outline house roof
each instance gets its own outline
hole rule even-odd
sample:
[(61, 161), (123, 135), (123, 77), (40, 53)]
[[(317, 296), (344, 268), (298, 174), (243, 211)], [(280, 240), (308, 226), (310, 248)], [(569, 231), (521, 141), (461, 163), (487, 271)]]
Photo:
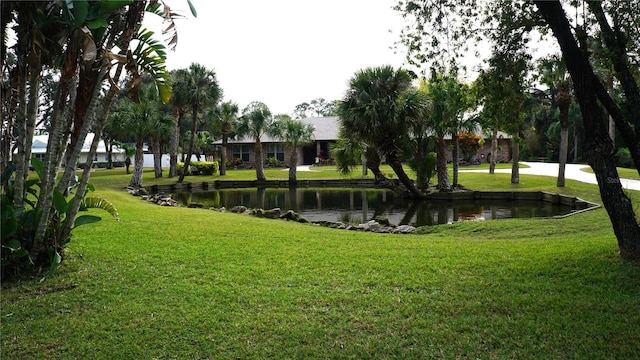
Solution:
[[(314, 137), (315, 141), (334, 141), (338, 139), (339, 131), (341, 126), (339, 117), (335, 116), (330, 117), (310, 117), (299, 120), (305, 124), (313, 125), (314, 129)], [(255, 143), (253, 138), (247, 136), (237, 139), (231, 139), (227, 142), (230, 144), (251, 144)], [(260, 138), (262, 143), (279, 143), (281, 140), (268, 135), (264, 135)], [(511, 139), (511, 135), (501, 131), (498, 131), (498, 138)], [(489, 139), (490, 136), (485, 136), (481, 127), (479, 127), (473, 132)], [(451, 140), (452, 136), (449, 134), (445, 136), (445, 140)], [(222, 144), (221, 139), (215, 142), (215, 144)]]
[[(315, 141), (329, 141), (337, 139), (340, 126), (340, 121), (338, 117), (312, 117), (310, 118), (305, 118), (300, 120), (302, 123), (312, 125), (314, 128), (314, 137)], [(251, 144), (255, 143), (254, 139), (246, 135), (245, 137), (236, 139), (231, 139), (227, 142), (230, 144)], [(263, 143), (276, 143), (283, 142), (279, 139), (266, 134), (261, 137), (260, 141)], [(222, 144), (221, 139), (215, 142), (215, 144)]]

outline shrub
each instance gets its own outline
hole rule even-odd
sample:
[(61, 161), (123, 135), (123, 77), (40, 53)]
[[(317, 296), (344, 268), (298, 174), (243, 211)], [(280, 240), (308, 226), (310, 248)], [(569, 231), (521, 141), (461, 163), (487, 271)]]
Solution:
[[(2, 265), (0, 279), (11, 277), (18, 278), (45, 268), (49, 268), (48, 276), (54, 273), (63, 258), (63, 251), (72, 238), (71, 232), (79, 226), (94, 223), (101, 220), (99, 216), (89, 215), (78, 216), (73, 207), (75, 193), (67, 197), (55, 188), (52, 194), (52, 208), (53, 216), (47, 224), (46, 232), (43, 240), (37, 243), (35, 238), (41, 214), (41, 210), (37, 208), (39, 193), (43, 171), (43, 162), (32, 157), (31, 163), (38, 177), (27, 181), (26, 185), (29, 198), (25, 200), (23, 209), (15, 209), (13, 201), (13, 196), (15, 189), (15, 184), (9, 181), (15, 170), (15, 165), (10, 164), (0, 176), (2, 183), (11, 184), (0, 196), (1, 210), (1, 246), (0, 259)], [(90, 208), (98, 208), (110, 213), (117, 221), (119, 218), (117, 210), (110, 202), (102, 198), (88, 196), (88, 192), (96, 189), (89, 183), (86, 190), (82, 195), (79, 211), (85, 211)]]
[(633, 160), (629, 151), (628, 148), (619, 148), (615, 155), (615, 158), (617, 166), (627, 168), (634, 168)]
[(279, 160), (277, 158), (273, 157), (270, 157), (265, 160), (265, 165), (269, 167), (278, 167), (280, 164)]
[[(190, 168), (185, 175), (199, 174), (204, 175), (213, 175), (217, 173), (219, 168), (219, 164), (218, 161), (209, 162), (207, 161), (196, 161), (190, 163)], [(184, 169), (184, 163), (178, 161), (177, 167), (177, 171), (180, 175)]]

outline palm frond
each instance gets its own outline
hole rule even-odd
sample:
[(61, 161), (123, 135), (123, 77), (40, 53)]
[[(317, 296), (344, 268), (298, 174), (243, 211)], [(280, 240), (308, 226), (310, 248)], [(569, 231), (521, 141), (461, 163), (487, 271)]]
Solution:
[(115, 219), (119, 221), (119, 215), (117, 210), (113, 204), (107, 200), (103, 198), (97, 197), (85, 197), (81, 205), (81, 209), (84, 210), (91, 208), (96, 208), (101, 209), (112, 215)]
[(171, 76), (166, 67), (166, 47), (161, 43), (153, 38), (154, 32), (146, 29), (140, 29), (136, 39), (139, 41), (137, 46), (132, 52), (137, 68), (151, 75), (155, 82), (160, 99), (164, 103), (168, 103), (171, 97), (172, 90), (171, 81)]

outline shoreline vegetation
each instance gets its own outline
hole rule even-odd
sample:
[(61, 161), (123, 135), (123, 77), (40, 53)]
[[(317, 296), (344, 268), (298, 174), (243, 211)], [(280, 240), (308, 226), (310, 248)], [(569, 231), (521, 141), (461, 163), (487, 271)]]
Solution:
[[(604, 207), (562, 219), (498, 220), (425, 227), (408, 236), (341, 231), (317, 226), (264, 219), (198, 209), (158, 207), (129, 195), (124, 189), (130, 177), (121, 169), (94, 171), (91, 181), (101, 195), (117, 206), (121, 221), (105, 217), (101, 222), (77, 229), (65, 252), (65, 259), (54, 276), (43, 282), (35, 280), (2, 285), (0, 318), (2, 358), (358, 358), (513, 358), (526, 359), (601, 358), (624, 359), (640, 357), (638, 328), (640, 320), (635, 311), (640, 285), (640, 263), (619, 259), (617, 243)], [(557, 188), (553, 177), (521, 175), (520, 184), (510, 184), (510, 174), (460, 173), (460, 184), (477, 191), (549, 191), (600, 203), (598, 187), (569, 180), (564, 188)], [(318, 171), (297, 173), (300, 179), (342, 178), (332, 167)], [(244, 180), (256, 175), (252, 170), (228, 170), (226, 179)], [(176, 182), (169, 178), (153, 179), (153, 171), (144, 170), (144, 186)], [(287, 178), (287, 171), (265, 168), (266, 179)], [(636, 205), (640, 199), (640, 191), (627, 191)], [(213, 181), (220, 176), (198, 177), (198, 181)]]

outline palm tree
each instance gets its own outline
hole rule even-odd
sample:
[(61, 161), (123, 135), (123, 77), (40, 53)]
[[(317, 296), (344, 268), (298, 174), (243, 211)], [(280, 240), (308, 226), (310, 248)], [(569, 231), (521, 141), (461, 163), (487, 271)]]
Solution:
[(133, 187), (142, 187), (142, 181), (144, 158), (144, 143), (155, 130), (158, 126), (158, 117), (159, 113), (158, 109), (157, 96), (155, 89), (148, 85), (143, 85), (140, 92), (140, 97), (142, 101), (139, 103), (135, 103), (127, 98), (123, 99), (121, 105), (122, 111), (127, 114), (126, 118), (126, 122), (123, 126), (126, 130), (135, 140), (134, 170), (129, 185)]
[(181, 133), (181, 126), (182, 120), (188, 109), (186, 85), (184, 79), (187, 73), (186, 69), (179, 69), (171, 73), (173, 81), (173, 90), (170, 104), (172, 113), (175, 118), (173, 126), (173, 131), (170, 137), (169, 144), (169, 177), (171, 178), (178, 175), (177, 169), (178, 155)]
[(571, 91), (571, 82), (565, 64), (557, 54), (542, 60), (539, 69), (541, 72), (541, 81), (550, 88), (551, 96), (551, 101), (557, 105), (560, 113), (559, 119), (560, 125), (559, 167), (557, 182), (557, 187), (564, 187), (565, 183), (565, 171), (567, 160), (568, 151), (569, 111), (573, 98)]
[(261, 138), (263, 135), (272, 133), (273, 118), (269, 109), (264, 103), (255, 101), (252, 102), (243, 109), (238, 125), (237, 132), (239, 137), (249, 136), (255, 139), (255, 152), (254, 167), (256, 171), (257, 180), (266, 180), (264, 172), (263, 156), (262, 149)]
[(343, 100), (338, 103), (338, 110), (345, 136), (362, 142), (380, 152), (397, 175), (399, 179), (415, 197), (422, 197), (422, 194), (403, 170), (400, 158), (400, 142), (408, 137), (411, 121), (423, 117), (426, 106), (425, 97), (415, 96), (406, 96), (407, 91), (411, 89), (412, 76), (408, 71), (401, 69), (396, 70), (390, 66), (382, 66), (358, 71), (349, 81), (349, 88)]
[(192, 153), (193, 155), (195, 137), (197, 128), (198, 118), (201, 112), (208, 106), (215, 106), (218, 101), (222, 98), (222, 91), (217, 81), (215, 71), (206, 69), (204, 66), (193, 62), (188, 69), (185, 75), (183, 84), (186, 97), (186, 102), (189, 104), (192, 117), (191, 134), (187, 155), (184, 166), (185, 171), (181, 172), (178, 183), (183, 182), (186, 171), (189, 167)]
[(220, 171), (220, 175), (222, 176), (226, 175), (226, 166), (228, 143), (229, 138), (237, 126), (239, 108), (236, 103), (230, 101), (222, 103), (212, 114), (214, 123), (214, 127), (216, 127), (222, 138), (221, 156)]
[(289, 184), (292, 185), (296, 183), (297, 173), (296, 174), (298, 158), (298, 152), (297, 148), (302, 145), (308, 144), (314, 142), (314, 134), (315, 128), (311, 124), (306, 124), (299, 120), (294, 120), (288, 115), (281, 114), (276, 116), (276, 121), (274, 124), (274, 133), (284, 141), (291, 150), (289, 161)]
[(162, 144), (169, 139), (173, 132), (174, 124), (174, 120), (166, 109), (161, 107), (158, 112), (158, 116), (154, 119), (152, 127), (149, 134), (154, 161), (154, 172), (155, 178), (162, 178), (162, 165), (161, 161), (162, 157)]

